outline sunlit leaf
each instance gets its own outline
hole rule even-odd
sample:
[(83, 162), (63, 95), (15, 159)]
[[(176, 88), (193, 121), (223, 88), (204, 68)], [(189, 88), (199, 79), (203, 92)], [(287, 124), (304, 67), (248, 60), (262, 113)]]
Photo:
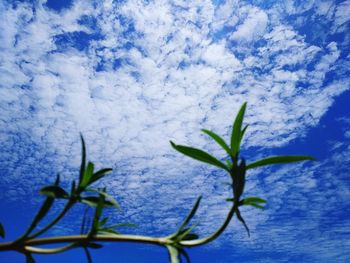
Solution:
[[(105, 200), (104, 196), (100, 194), (99, 197), (93, 197), (93, 198), (97, 198), (97, 203), (96, 206), (91, 230), (89, 234), (91, 236), (97, 233), (99, 224), (100, 218), (102, 214), (102, 211), (104, 206)], [(96, 203), (96, 201), (93, 202), (89, 201), (91, 203)], [(83, 203), (83, 200), (82, 201)]]
[(89, 185), (95, 182), (96, 181), (97, 181), (103, 177), (107, 174), (111, 172), (112, 172), (112, 168), (104, 168), (106, 169), (102, 169), (93, 174), (89, 182)]
[(114, 229), (112, 228), (103, 228), (101, 229), (100, 230), (99, 228), (98, 233), (102, 235), (107, 235), (112, 234), (119, 235), (120, 233)]
[[(81, 202), (86, 204), (92, 207), (97, 207), (99, 203), (99, 197), (95, 196), (85, 196), (87, 197), (82, 197), (80, 200)], [(104, 200), (103, 202), (103, 206), (106, 207), (115, 207), (115, 204), (108, 200)]]
[(231, 152), (229, 147), (226, 143), (220, 136), (213, 132), (205, 129), (202, 129), (202, 131), (208, 135), (216, 141), (230, 156), (231, 154)]
[(243, 202), (244, 204), (253, 203), (266, 203), (266, 200), (263, 199), (258, 197), (248, 197), (244, 199), (243, 198)]
[(68, 198), (69, 196), (67, 192), (59, 186), (55, 185), (50, 185), (52, 186), (47, 186), (42, 188), (39, 192), (39, 193), (49, 197), (56, 198)]
[(267, 165), (278, 164), (289, 163), (302, 161), (311, 160), (315, 160), (313, 157), (309, 156), (273, 156), (257, 161), (256, 161), (246, 166), (248, 167), (245, 168), (250, 169)]
[(92, 176), (93, 176), (94, 164), (92, 162), (88, 162), (88, 164), (84, 172), (84, 174), (82, 180), (80, 184), (80, 186), (84, 188), (84, 187), (88, 185), (90, 181)]
[(239, 152), (241, 139), (242, 137), (242, 131), (241, 129), (244, 116), (246, 108), (247, 103), (244, 103), (241, 107), (235, 119), (232, 130), (231, 137), (231, 150), (232, 156), (237, 156), (235, 155)]
[(207, 153), (201, 150), (195, 148), (179, 145), (177, 145), (171, 141), (170, 142), (173, 148), (181, 153), (190, 157), (197, 160), (213, 165), (226, 170), (227, 171), (229, 171), (225, 164), (218, 160), (214, 157)]
[(103, 195), (106, 200), (108, 206), (112, 206), (113, 207), (118, 208), (120, 207), (117, 201), (110, 195), (103, 191), (98, 190), (90, 188), (86, 189), (87, 192), (93, 192)]

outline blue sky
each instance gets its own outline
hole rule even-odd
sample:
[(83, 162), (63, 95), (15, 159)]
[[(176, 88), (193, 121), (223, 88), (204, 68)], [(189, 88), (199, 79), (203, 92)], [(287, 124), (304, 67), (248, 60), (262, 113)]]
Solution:
[[(243, 227), (234, 220), (224, 235), (210, 245), (188, 251), (193, 262), (290, 262), (350, 262), (350, 183), (349, 179), (350, 157), (350, 52), (350, 1), (202, 1), (72, 1), (0, 1), (0, 166), (2, 173), (0, 180), (0, 219), (7, 231), (7, 241), (21, 234), (35, 212), (42, 199), (37, 193), (41, 186), (51, 183), (58, 171), (66, 183), (77, 176), (80, 159), (79, 131), (83, 133), (88, 146), (88, 157), (99, 167), (113, 166), (114, 172), (102, 182), (121, 204), (122, 210), (108, 212), (116, 222), (132, 222), (140, 225), (135, 229), (125, 229), (125, 233), (139, 233), (151, 235), (166, 235), (176, 228), (199, 194), (204, 196), (198, 213), (199, 231), (203, 236), (216, 228), (223, 219), (228, 208), (225, 198), (229, 197), (229, 190), (223, 185), (228, 179), (224, 173), (180, 155), (170, 147), (169, 140), (206, 149), (218, 157), (225, 157), (223, 152), (199, 130), (203, 128), (211, 129), (228, 139), (233, 118), (243, 102), (249, 102), (245, 121), (249, 126), (241, 155), (251, 161), (268, 155), (285, 154), (310, 154), (318, 159), (314, 162), (260, 169), (248, 174), (246, 196), (261, 196), (269, 201), (264, 211), (249, 208), (241, 209), (252, 232), (249, 239)], [(128, 244), (114, 244), (93, 253), (96, 262), (113, 262), (119, 257), (119, 262), (165, 262), (166, 254), (164, 249)], [(79, 228), (81, 210), (79, 206), (52, 234), (72, 233)], [(58, 256), (37, 257), (37, 262), (79, 262), (84, 260), (82, 251), (76, 250)], [(0, 262), (22, 262), (23, 258), (13, 253), (1, 253)]]

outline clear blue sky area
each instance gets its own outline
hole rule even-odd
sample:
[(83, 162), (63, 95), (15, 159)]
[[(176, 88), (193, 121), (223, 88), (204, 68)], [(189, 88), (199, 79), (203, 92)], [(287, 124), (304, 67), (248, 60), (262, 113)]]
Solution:
[[(0, 1), (0, 199), (0, 220), (7, 234), (0, 242), (13, 240), (24, 232), (44, 198), (37, 193), (41, 187), (52, 183), (57, 173), (61, 174), (63, 186), (68, 189), (70, 181), (78, 177), (81, 154), (79, 132), (86, 140), (88, 157), (98, 168), (111, 167), (114, 171), (95, 186), (104, 187), (120, 202), (121, 209), (104, 211), (116, 223), (135, 223), (137, 227), (120, 228), (122, 233), (164, 236), (175, 231), (192, 206), (198, 196), (202, 195), (202, 201), (194, 220), (199, 222), (196, 231), (201, 237), (211, 233), (224, 219), (229, 208), (225, 199), (231, 197), (226, 184), (228, 178), (224, 172), (183, 156), (171, 148), (169, 141), (204, 149), (224, 161), (225, 153), (200, 130), (210, 129), (228, 139), (235, 114), (244, 102), (248, 103), (244, 123), (249, 125), (240, 155), (249, 162), (271, 155), (312, 155), (317, 161), (261, 168), (248, 172), (245, 196), (260, 196), (268, 201), (264, 210), (243, 207), (241, 211), (251, 231), (250, 238), (235, 217), (223, 235), (209, 245), (188, 250), (192, 262), (350, 262), (350, 17), (350, 1), (106, 1), (81, 0), (59, 1)], [(94, 262), (167, 262), (168, 258), (165, 248), (141, 244), (119, 243), (91, 251)], [(79, 205), (47, 235), (79, 234), (84, 207)], [(79, 248), (57, 255), (33, 255), (37, 262), (87, 262), (83, 250)], [(24, 256), (13, 252), (0, 252), (0, 263), (25, 262)], [(63, 203), (57, 202), (48, 217), (58, 212)]]

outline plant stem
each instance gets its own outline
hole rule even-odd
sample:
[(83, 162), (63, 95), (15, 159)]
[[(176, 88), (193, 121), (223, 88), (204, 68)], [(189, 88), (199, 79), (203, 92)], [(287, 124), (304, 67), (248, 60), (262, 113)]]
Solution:
[(224, 231), (230, 222), (236, 210), (236, 206), (234, 205), (233, 205), (230, 210), (224, 222), (214, 233), (207, 237), (201, 239), (189, 240), (185, 240), (180, 242), (181, 245), (185, 247), (189, 247), (198, 246), (208, 243), (212, 241), (221, 235)]
[[(64, 243), (74, 243), (74, 247), (78, 244), (82, 244), (90, 242), (131, 242), (152, 244), (161, 246), (166, 245), (172, 243), (167, 238), (163, 238), (151, 237), (135, 235), (98, 235), (91, 237), (87, 235), (73, 235), (71, 236), (66, 236), (52, 237), (42, 238), (27, 240), (20, 244), (15, 242), (8, 242), (0, 244), (0, 251), (6, 251), (11, 250), (22, 251), (28, 248), (31, 253), (45, 253), (43, 254), (52, 253), (57, 253), (61, 251), (49, 251), (50, 249), (33, 248), (33, 246), (55, 244)], [(58, 249), (67, 249), (65, 246)]]

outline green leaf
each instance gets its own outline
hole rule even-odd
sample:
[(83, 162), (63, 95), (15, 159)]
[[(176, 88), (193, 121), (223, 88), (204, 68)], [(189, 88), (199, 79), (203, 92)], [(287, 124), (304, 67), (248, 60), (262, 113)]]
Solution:
[(228, 160), (226, 160), (227, 167), (230, 169), (232, 168), (232, 163)]
[(226, 143), (220, 136), (213, 132), (205, 129), (202, 129), (202, 131), (208, 135), (218, 143), (230, 156), (231, 154), (231, 152), (229, 147)]
[[(81, 202), (86, 204), (90, 206), (91, 207), (97, 207), (99, 203), (99, 197), (95, 196), (85, 196), (87, 197), (82, 197), (80, 200)], [(109, 200), (105, 200), (104, 198), (103, 204), (102, 202), (103, 207), (115, 207), (115, 204)]]
[(0, 237), (5, 238), (5, 230), (2, 224), (0, 222)]
[(275, 164), (279, 164), (296, 162), (310, 160), (315, 160), (313, 157), (309, 156), (273, 156), (257, 161), (256, 161), (248, 165), (247, 166), (247, 170), (250, 169), (263, 166)]
[(52, 186), (47, 186), (42, 188), (39, 192), (40, 194), (53, 198), (62, 198), (64, 199), (69, 197), (68, 193), (63, 189), (59, 186), (55, 185), (50, 185)]
[(99, 222), (99, 226), (102, 226), (106, 224), (109, 218), (110, 217), (106, 217), (104, 218)]
[[(91, 197), (90, 199), (92, 200), (91, 198), (98, 198), (97, 203), (94, 215), (92, 226), (91, 230), (89, 234), (90, 237), (96, 234), (99, 229), (98, 230), (100, 218), (102, 214), (102, 211), (104, 207), (105, 199), (103, 195), (101, 194), (99, 194), (99, 197)], [(93, 203), (96, 201), (92, 202), (91, 201), (89, 202)], [(86, 198), (88, 198), (87, 196)]]
[(98, 190), (90, 188), (86, 189), (87, 192), (95, 192), (104, 196), (104, 197), (108, 203), (107, 202), (108, 206), (109, 206), (113, 207), (118, 208), (120, 207), (117, 201), (110, 195), (103, 191)]
[(99, 234), (106, 235), (112, 234), (119, 235), (120, 233), (112, 228), (101, 228), (103, 229), (99, 229), (98, 232)]
[(265, 207), (261, 204), (265, 204), (266, 202), (267, 201), (258, 197), (248, 197), (244, 199), (239, 202), (240, 207), (241, 206), (244, 205), (248, 205), (261, 209), (262, 209)]
[(86, 165), (86, 148), (84, 139), (81, 133), (80, 135), (82, 147), (82, 159), (80, 168), (79, 183), (78, 185), (80, 186), (83, 179)]
[(107, 174), (111, 172), (112, 172), (112, 168), (104, 168), (106, 169), (102, 169), (93, 174), (89, 182), (89, 185), (95, 182), (96, 181), (97, 181), (103, 177)]
[(243, 202), (243, 204), (256, 203), (266, 203), (266, 200), (263, 199), (258, 197), (248, 197), (242, 200)]
[(244, 116), (246, 108), (247, 103), (244, 103), (241, 107), (235, 119), (232, 130), (231, 137), (231, 155), (235, 157), (238, 152), (239, 152), (241, 139), (242, 137), (242, 131), (241, 129)]
[(179, 230), (181, 231), (183, 228), (184, 227), (188, 224), (195, 214), (198, 209), (200, 202), (202, 197), (200, 197), (202, 196), (198, 197), (195, 203), (190, 212), (185, 219), (181, 225), (180, 224)]
[(93, 175), (94, 165), (92, 162), (88, 162), (88, 164), (84, 172), (84, 174), (82, 180), (80, 184), (81, 187), (83, 188), (89, 184), (90, 180)]
[(226, 170), (227, 171), (229, 171), (225, 164), (218, 160), (214, 157), (207, 153), (201, 150), (195, 148), (179, 145), (177, 145), (171, 141), (170, 142), (173, 148), (181, 153), (190, 157), (197, 160), (213, 165)]
[[(190, 235), (191, 238), (191, 233), (190, 233), (198, 224), (198, 222), (189, 227), (185, 229), (182, 229), (174, 238), (179, 241), (184, 240), (185, 237), (189, 235)], [(194, 235), (196, 235), (198, 237), (195, 233)]]

